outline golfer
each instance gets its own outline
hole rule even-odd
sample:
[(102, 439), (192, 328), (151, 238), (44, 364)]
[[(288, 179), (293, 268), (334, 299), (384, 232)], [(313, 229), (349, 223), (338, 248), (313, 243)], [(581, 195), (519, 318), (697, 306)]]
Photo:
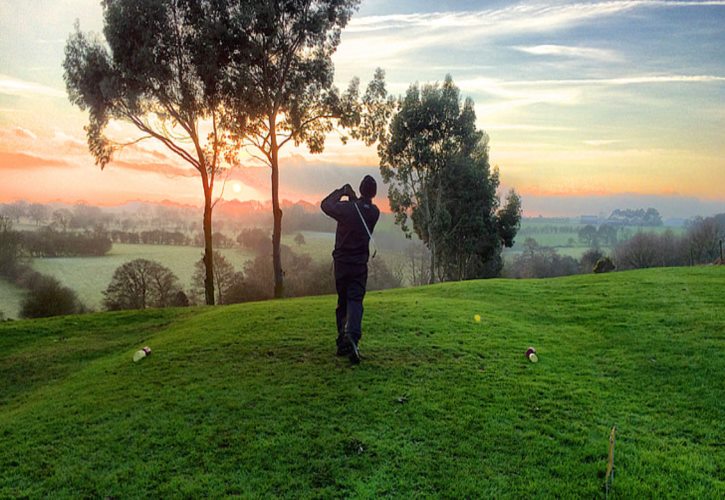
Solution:
[[(369, 241), (380, 214), (379, 209), (371, 202), (377, 191), (377, 184), (373, 177), (366, 175), (359, 185), (360, 195), (359, 200), (349, 183), (331, 193), (321, 202), (321, 208), (324, 213), (337, 221), (335, 245), (333, 253), (336, 287), (338, 298), (336, 311), (337, 331), (337, 356), (347, 356), (354, 365), (361, 361), (358, 347), (361, 337), (361, 326), (363, 311), (363, 300), (366, 290), (369, 253)], [(348, 197), (343, 202), (342, 197)]]

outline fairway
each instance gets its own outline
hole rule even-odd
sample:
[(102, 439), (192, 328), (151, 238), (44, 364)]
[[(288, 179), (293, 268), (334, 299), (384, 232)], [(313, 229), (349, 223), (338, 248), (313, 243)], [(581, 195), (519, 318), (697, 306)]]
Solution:
[[(214, 307), (107, 313), (0, 324), (0, 497), (30, 496), (79, 497), (342, 497), (603, 497), (610, 429), (618, 426), (612, 498), (670, 497), (721, 498), (725, 495), (725, 404), (725, 314), (722, 309), (725, 278), (723, 266), (651, 270), (539, 280), (494, 280), (452, 283), (367, 294), (362, 346), (364, 360), (357, 368), (334, 356), (334, 297), (328, 296)], [(147, 344), (154, 354), (135, 365), (130, 359), (135, 351)], [(528, 346), (535, 346), (540, 361), (533, 365), (523, 356)]]

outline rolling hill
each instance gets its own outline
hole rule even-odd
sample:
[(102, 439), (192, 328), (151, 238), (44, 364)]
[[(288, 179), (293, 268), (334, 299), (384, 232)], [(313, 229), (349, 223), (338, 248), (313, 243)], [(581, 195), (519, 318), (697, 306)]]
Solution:
[[(543, 280), (486, 280), (370, 293), (366, 300), (361, 366), (334, 356), (334, 296), (316, 297), (218, 307), (110, 313), (0, 323), (0, 497), (199, 497), (203, 496), (368, 497), (594, 497), (603, 496), (610, 429), (616, 425), (615, 474), (609, 496), (626, 498), (657, 497), (722, 498), (725, 494), (725, 267), (702, 267), (638, 271)], [(154, 350), (152, 356), (133, 364), (132, 353), (146, 344)], [(540, 361), (533, 365), (523, 355), (528, 346), (536, 346)]]

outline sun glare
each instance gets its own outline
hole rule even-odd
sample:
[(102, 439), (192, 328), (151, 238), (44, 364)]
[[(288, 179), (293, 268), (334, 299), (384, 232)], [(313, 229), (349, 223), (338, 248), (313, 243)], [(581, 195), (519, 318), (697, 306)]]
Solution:
[(238, 183), (234, 183), (232, 187), (234, 193), (238, 194), (241, 193), (242, 189), (241, 185)]

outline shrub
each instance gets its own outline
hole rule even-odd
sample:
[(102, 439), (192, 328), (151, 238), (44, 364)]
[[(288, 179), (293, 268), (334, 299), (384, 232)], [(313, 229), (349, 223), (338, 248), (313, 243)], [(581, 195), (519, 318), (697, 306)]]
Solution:
[(368, 277), (367, 290), (378, 290), (394, 288), (400, 288), (402, 285), (402, 278), (401, 273), (397, 273), (393, 272), (383, 259), (378, 257), (369, 261), (368, 266)]
[(614, 253), (616, 264), (619, 269), (633, 269), (668, 266), (681, 266), (690, 263), (687, 239), (676, 236), (669, 230), (660, 235), (646, 232), (638, 232), (632, 238), (616, 247)]
[(271, 253), (272, 243), (271, 237), (268, 231), (258, 228), (244, 228), (239, 234), (236, 239), (241, 248), (251, 250), (260, 255), (268, 255)]
[(554, 248), (540, 246), (533, 238), (527, 238), (524, 244), (524, 250), (521, 255), (514, 258), (511, 264), (506, 270), (506, 275), (515, 278), (540, 278), (573, 275), (579, 273), (580, 263), (572, 257), (559, 255)]
[(593, 268), (593, 273), (606, 273), (612, 271), (616, 268), (614, 264), (610, 258), (605, 256), (598, 260)]
[(581, 272), (586, 273), (592, 272), (596, 265), (604, 256), (603, 252), (597, 248), (591, 248), (585, 252), (580, 259), (580, 266)]
[(85, 307), (80, 303), (75, 292), (67, 287), (62, 286), (58, 280), (52, 277), (42, 275), (34, 280), (33, 286), (22, 301), (21, 306), (20, 316), (24, 318), (37, 318), (79, 313), (85, 311)]
[(177, 305), (175, 301), (179, 296), (181, 289), (178, 283), (178, 279), (169, 269), (157, 262), (144, 259), (135, 259), (117, 268), (107, 288), (103, 293), (104, 297), (104, 306), (109, 310), (136, 309), (144, 309), (148, 307), (165, 307)]

